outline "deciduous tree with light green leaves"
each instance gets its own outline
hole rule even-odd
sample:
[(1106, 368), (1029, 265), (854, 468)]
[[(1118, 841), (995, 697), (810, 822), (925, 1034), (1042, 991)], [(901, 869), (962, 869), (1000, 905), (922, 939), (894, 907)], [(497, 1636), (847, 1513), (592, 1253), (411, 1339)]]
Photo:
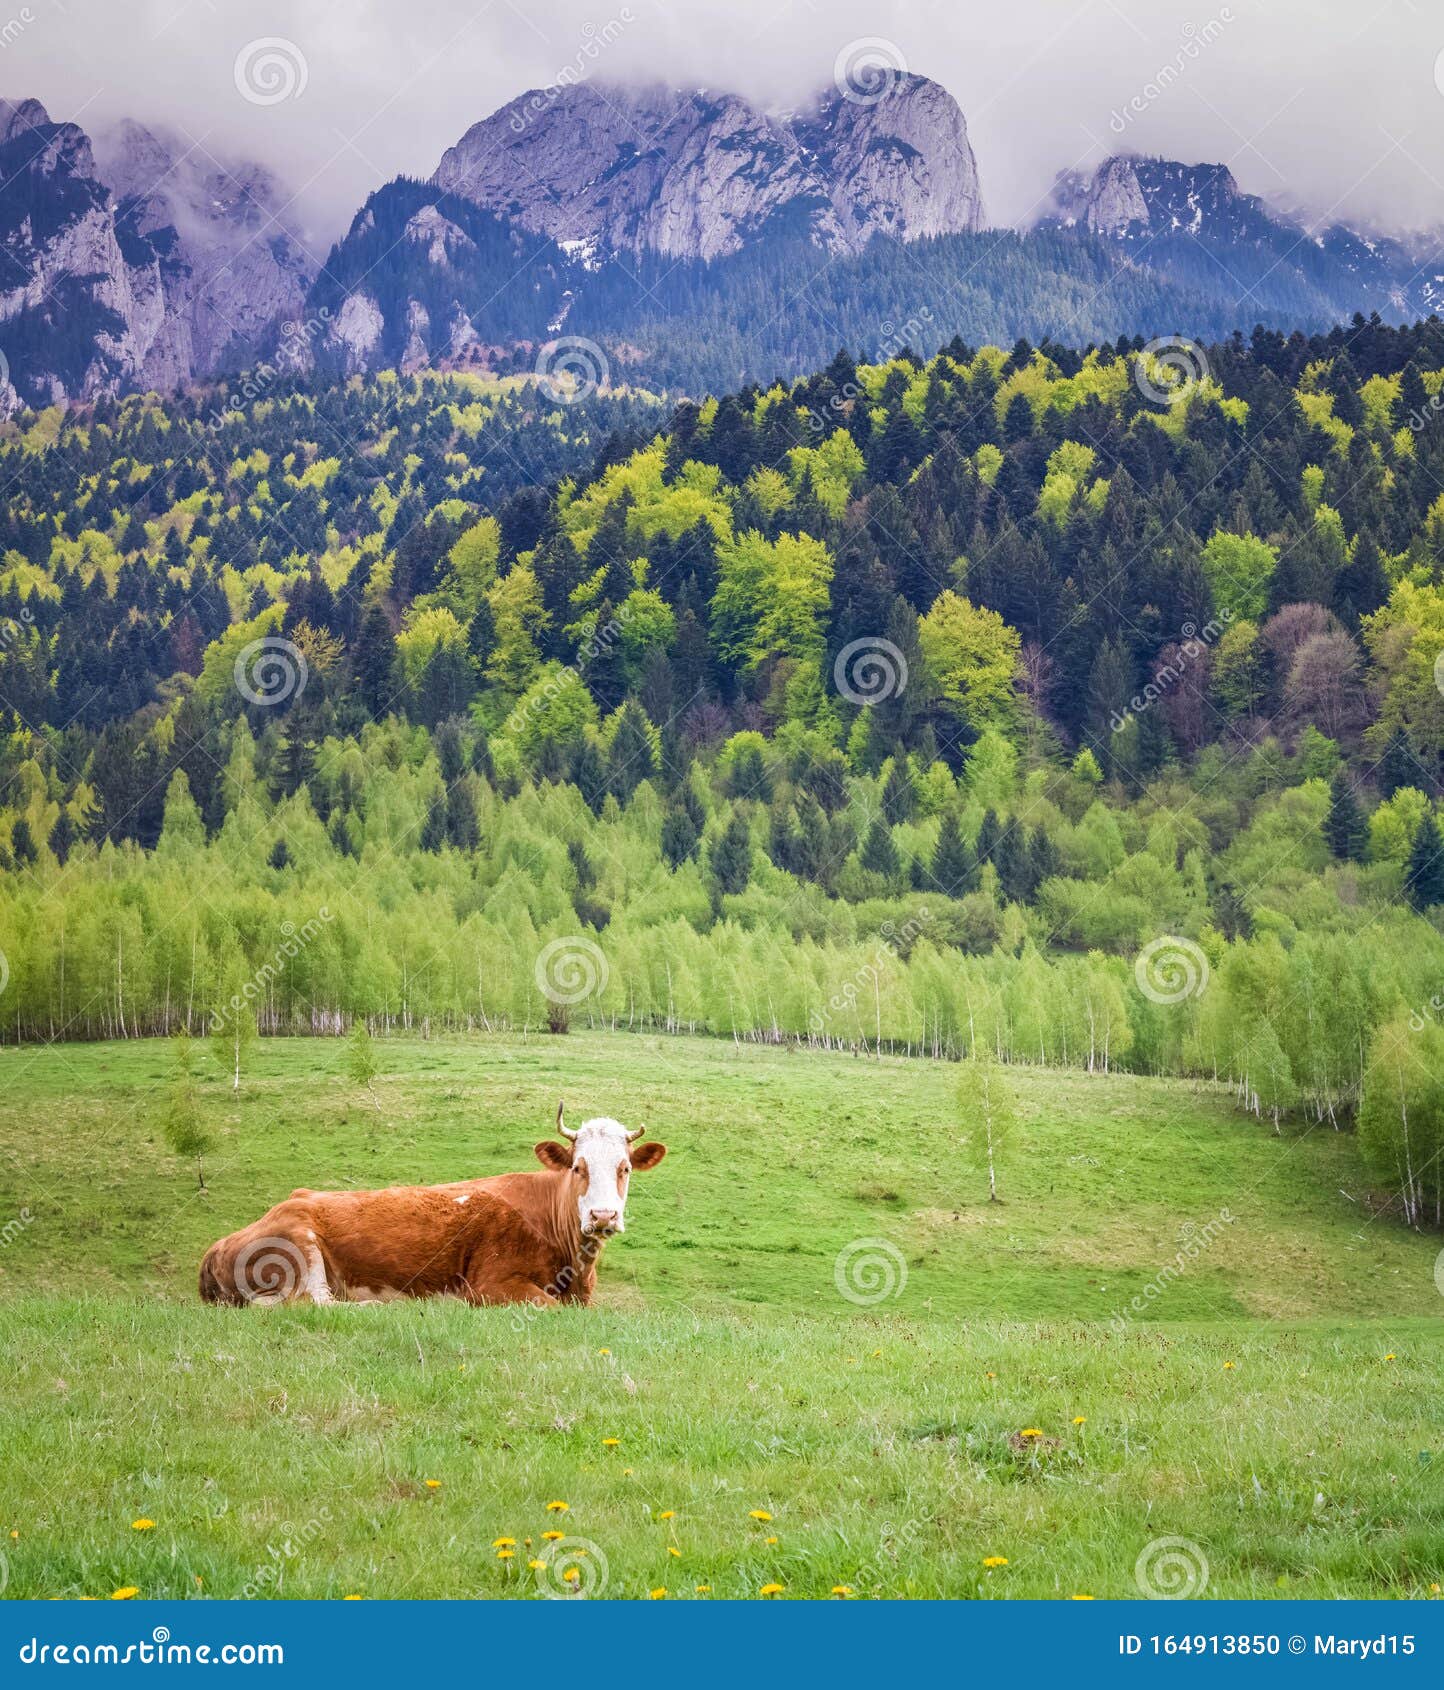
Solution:
[(977, 731), (990, 727), (1008, 728), (1016, 721), (1018, 705), (1016, 685), (1019, 671), (1020, 635), (993, 610), (975, 606), (952, 590), (942, 592), (918, 625), (919, 641), (930, 672), (944, 702)]
[(379, 1113), (381, 1106), (373, 1086), (378, 1070), (372, 1039), (365, 1017), (357, 1016), (348, 1039), (347, 1062), (347, 1074), (354, 1083), (366, 1086)]
[(1218, 609), (1230, 611), (1235, 618), (1261, 618), (1268, 609), (1269, 591), (1278, 559), (1276, 549), (1250, 533), (1242, 535), (1221, 531), (1214, 534), (1203, 548), (1202, 564)]
[(782, 534), (773, 542), (751, 529), (718, 548), (719, 585), (713, 600), (713, 632), (718, 648), (727, 659), (755, 668), (771, 656), (786, 656), (801, 661), (821, 659), (825, 643), (823, 623), (834, 565), (824, 542), (806, 535)]
[(989, 1203), (1002, 1202), (998, 1191), (999, 1177), (1014, 1141), (1017, 1127), (1016, 1107), (1009, 1085), (986, 1045), (978, 1045), (960, 1065), (957, 1093), (960, 1122), (964, 1133), (964, 1147), (973, 1166), (987, 1177)]
[(163, 1129), (168, 1145), (177, 1156), (187, 1160), (194, 1159), (199, 1190), (205, 1191), (204, 1156), (211, 1149), (213, 1140), (207, 1128), (194, 1071), (194, 1056), (190, 1036), (183, 1030), (173, 1038), (173, 1065), (164, 1108)]

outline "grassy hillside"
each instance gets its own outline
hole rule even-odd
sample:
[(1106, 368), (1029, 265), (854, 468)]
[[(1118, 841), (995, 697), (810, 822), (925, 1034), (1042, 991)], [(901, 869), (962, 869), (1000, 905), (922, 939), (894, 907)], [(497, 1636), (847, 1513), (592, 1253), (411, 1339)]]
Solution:
[(574, 1119), (610, 1112), (666, 1141), (668, 1161), (635, 1184), (628, 1234), (606, 1253), (600, 1283), (611, 1305), (732, 1310), (744, 1304), (846, 1315), (833, 1281), (837, 1252), (857, 1238), (885, 1238), (905, 1255), (909, 1284), (888, 1310), (920, 1321), (963, 1314), (1003, 1319), (1109, 1318), (1153, 1282), (1191, 1238), (1212, 1231), (1153, 1308), (1172, 1320), (1438, 1313), (1428, 1243), (1367, 1213), (1354, 1140), (1323, 1125), (1276, 1136), (1183, 1082), (1009, 1069), (1021, 1122), (998, 1206), (962, 1153), (953, 1065), (826, 1056), (715, 1041), (577, 1034), (570, 1037), (381, 1041), (375, 1096), (345, 1078), (346, 1048), (330, 1040), (262, 1041), (237, 1096), (203, 1050), (204, 1104), (218, 1136), (205, 1194), (164, 1145), (159, 1122), (174, 1057), (164, 1041), (12, 1051), (0, 1055), (0, 1214), (32, 1213), (34, 1222), (0, 1257), (0, 1290), (131, 1291), (188, 1301), (202, 1249), (294, 1188), (442, 1181), (534, 1165), (532, 1143), (549, 1134), (559, 1095)]
[[(9, 1595), (536, 1595), (570, 1563), (613, 1596), (751, 1596), (775, 1582), (790, 1596), (865, 1595), (1128, 1596), (1167, 1573), (1160, 1538), (1182, 1537), (1181, 1576), (1210, 1595), (1427, 1595), (1444, 1573), (1438, 1538), (1438, 1244), (1366, 1217), (1352, 1140), (1324, 1129), (1277, 1139), (1177, 1083), (1015, 1071), (1022, 1144), (994, 1210), (958, 1149), (950, 1066), (809, 1057), (713, 1042), (574, 1035), (571, 1039), (379, 1043), (378, 1102), (342, 1077), (343, 1047), (322, 1041), (263, 1043), (238, 1098), (208, 1076), (205, 1101), (222, 1130), (203, 1197), (156, 1131), (171, 1052), (157, 1043), (7, 1051), (0, 1060), (0, 1214), (0, 1361), (9, 1382), (0, 1514)], [(194, 1264), (204, 1244), (294, 1186), (440, 1179), (525, 1165), (562, 1092), (573, 1115), (611, 1111), (668, 1141), (667, 1162), (635, 1184), (626, 1236), (608, 1248), (597, 1307), (529, 1315), (443, 1303), (221, 1311), (194, 1300)], [(862, 1305), (839, 1293), (837, 1255), (857, 1239), (880, 1240), (896, 1294)], [(581, 1560), (535, 1570), (549, 1529), (582, 1541)], [(1112, 1320), (1153, 1283), (1155, 1320)]]

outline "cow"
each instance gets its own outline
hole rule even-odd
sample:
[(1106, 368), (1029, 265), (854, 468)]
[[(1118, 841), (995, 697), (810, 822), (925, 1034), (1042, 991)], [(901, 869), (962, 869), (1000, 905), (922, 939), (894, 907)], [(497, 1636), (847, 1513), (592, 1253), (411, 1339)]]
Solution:
[(433, 1186), (404, 1186), (372, 1191), (294, 1191), (254, 1223), (212, 1244), (199, 1266), (200, 1297), (207, 1302), (237, 1305), (307, 1299), (314, 1303), (387, 1301), (400, 1298), (451, 1295), (477, 1305), (525, 1303), (541, 1307), (592, 1301), (598, 1260), (606, 1240), (625, 1230), (625, 1208), (631, 1172), (655, 1168), (667, 1152), (660, 1142), (637, 1143), (645, 1129), (629, 1130), (612, 1118), (598, 1117), (570, 1130), (560, 1103), (555, 1123), (563, 1142), (545, 1138), (533, 1147), (543, 1171), (509, 1173)]

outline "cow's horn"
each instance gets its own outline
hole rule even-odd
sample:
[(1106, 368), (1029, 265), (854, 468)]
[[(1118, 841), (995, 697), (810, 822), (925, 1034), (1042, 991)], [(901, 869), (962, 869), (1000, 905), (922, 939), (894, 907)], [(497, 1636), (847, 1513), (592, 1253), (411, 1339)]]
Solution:
[(644, 1126), (634, 1130), (630, 1130), (626, 1132), (626, 1136), (628, 1143), (633, 1142), (642, 1137), (646, 1130)]
[(577, 1136), (577, 1130), (568, 1129), (564, 1123), (564, 1102), (559, 1101), (556, 1124), (559, 1133), (569, 1140), (575, 1140)]

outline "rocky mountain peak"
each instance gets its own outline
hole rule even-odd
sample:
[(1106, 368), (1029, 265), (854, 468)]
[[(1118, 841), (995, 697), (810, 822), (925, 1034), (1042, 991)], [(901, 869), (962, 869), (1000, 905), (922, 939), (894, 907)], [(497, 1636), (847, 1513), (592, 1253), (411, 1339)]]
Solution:
[(831, 89), (799, 114), (770, 114), (731, 92), (616, 86), (593, 82), (529, 92), (471, 128), (442, 158), (434, 179), (438, 186), (563, 244), (586, 243), (593, 250), (711, 259), (735, 252), (764, 231), (799, 234), (832, 251), (857, 250), (877, 233), (908, 239), (977, 228), (983, 216), (975, 163), (962, 114), (946, 90), (922, 77), (904, 75), (877, 100), (865, 104)]
[(287, 194), (270, 171), (254, 161), (223, 159), (162, 130), (125, 119), (96, 136), (98, 171), (115, 195), (124, 229), (152, 243), (166, 260), (168, 291), (166, 318), (172, 347), (168, 362), (186, 374), (211, 373), (258, 345), (273, 324), (299, 316), (316, 269), (286, 217)]
[(1140, 231), (1219, 232), (1255, 203), (1241, 193), (1229, 169), (1223, 164), (1188, 164), (1155, 158), (1119, 155), (1104, 160), (1091, 175), (1077, 172), (1062, 173), (1055, 184), (1054, 200), (1058, 216), (1065, 222), (1082, 224), (1099, 233), (1120, 236)]
[(45, 107), (38, 99), (27, 98), (17, 102), (0, 99), (0, 143), (8, 142), (26, 131), (51, 125), (51, 120)]
[(901, 75), (877, 101), (855, 101), (833, 88), (818, 99), (812, 111), (792, 120), (793, 135), (821, 167), (831, 198), (855, 247), (878, 233), (909, 239), (973, 230), (983, 226), (983, 205), (978, 173), (962, 111), (948, 91), (929, 79), (912, 73)]

